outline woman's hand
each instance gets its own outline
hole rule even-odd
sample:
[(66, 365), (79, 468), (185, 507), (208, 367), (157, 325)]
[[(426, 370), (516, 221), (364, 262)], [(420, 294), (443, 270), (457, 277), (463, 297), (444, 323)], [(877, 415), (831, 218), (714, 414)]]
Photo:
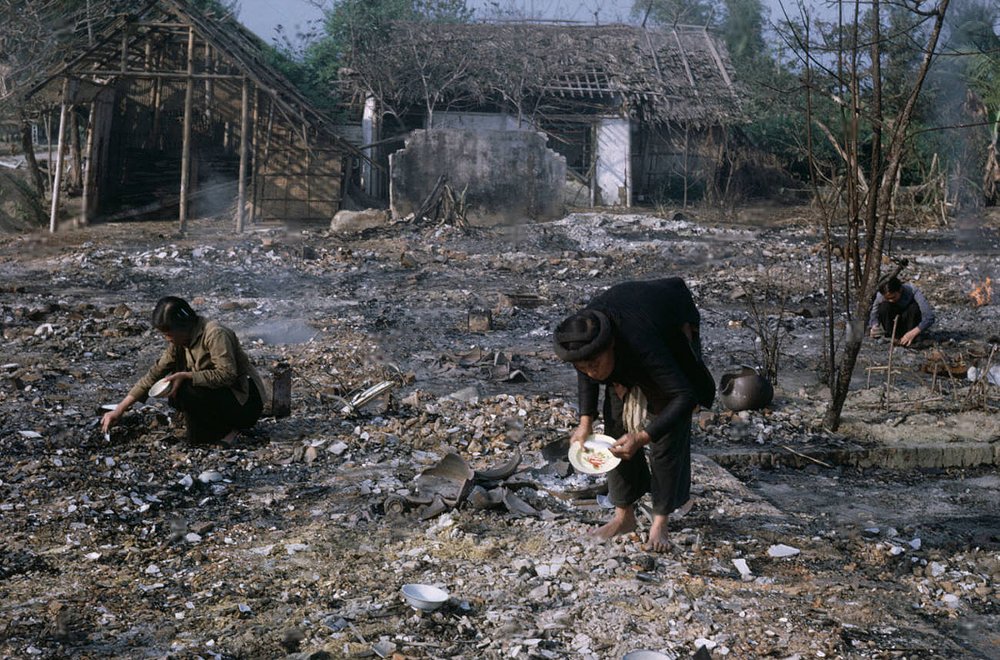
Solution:
[(899, 340), (899, 344), (903, 346), (910, 346), (913, 342), (918, 336), (921, 332), (920, 328), (918, 327), (912, 329), (903, 335)]
[(192, 380), (192, 372), (188, 371), (184, 371), (182, 372), (176, 372), (169, 375), (165, 379), (171, 383), (171, 388), (169, 394), (169, 398), (174, 398), (184, 382)]
[(103, 415), (101, 424), (102, 432), (104, 433), (108, 433), (111, 427), (119, 421), (124, 411), (120, 411), (116, 406), (116, 409), (108, 412)]
[(569, 444), (578, 443), (582, 445), (586, 438), (593, 434), (593, 420), (588, 416), (583, 416), (571, 435)]
[(638, 433), (629, 433), (622, 436), (609, 450), (612, 454), (624, 460), (629, 460), (639, 452), (639, 451), (652, 440), (647, 432), (643, 431)]
[(110, 429), (122, 416), (127, 409), (131, 407), (136, 400), (131, 395), (127, 395), (116, 407), (115, 409), (104, 414), (102, 418), (101, 427), (103, 433), (108, 433)]

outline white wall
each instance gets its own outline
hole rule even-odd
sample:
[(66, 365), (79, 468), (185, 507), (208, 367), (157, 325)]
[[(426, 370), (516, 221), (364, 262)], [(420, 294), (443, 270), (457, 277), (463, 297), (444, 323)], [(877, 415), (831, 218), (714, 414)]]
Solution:
[(597, 206), (631, 206), (631, 182), (632, 178), (631, 167), (630, 123), (627, 118), (615, 117), (607, 117), (601, 119), (597, 127), (597, 141), (596, 150), (597, 158), (596, 175), (598, 190)]
[(496, 130), (501, 131), (534, 130), (528, 121), (519, 126), (516, 117), (508, 114), (446, 111), (435, 111), (434, 116), (434, 128), (449, 129), (458, 129), (478, 131)]

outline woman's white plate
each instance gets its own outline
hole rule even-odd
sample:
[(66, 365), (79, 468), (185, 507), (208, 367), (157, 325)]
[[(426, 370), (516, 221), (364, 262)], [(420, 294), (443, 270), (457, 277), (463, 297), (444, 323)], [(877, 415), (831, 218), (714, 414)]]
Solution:
[(600, 434), (595, 434), (588, 437), (582, 444), (572, 442), (568, 454), (569, 462), (577, 471), (588, 474), (600, 474), (608, 472), (618, 466), (622, 460), (610, 452), (610, 447), (616, 443), (615, 439), (609, 436)]
[(172, 382), (165, 378), (157, 381), (149, 390), (149, 394), (154, 397), (160, 397), (167, 396), (170, 392), (172, 388)]

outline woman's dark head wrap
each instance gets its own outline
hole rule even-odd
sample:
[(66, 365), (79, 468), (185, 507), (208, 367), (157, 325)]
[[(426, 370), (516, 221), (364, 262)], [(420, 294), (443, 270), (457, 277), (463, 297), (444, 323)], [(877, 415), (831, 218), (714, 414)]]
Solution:
[(602, 312), (590, 309), (584, 309), (568, 317), (558, 325), (554, 332), (554, 350), (559, 358), (567, 362), (574, 362), (592, 359), (606, 349), (611, 344), (612, 336), (611, 324), (607, 316)]

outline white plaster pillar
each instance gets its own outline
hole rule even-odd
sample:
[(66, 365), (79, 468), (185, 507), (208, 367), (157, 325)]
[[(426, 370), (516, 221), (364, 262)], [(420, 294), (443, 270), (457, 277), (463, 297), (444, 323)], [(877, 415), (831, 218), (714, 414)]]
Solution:
[(596, 153), (597, 159), (596, 176), (599, 195), (598, 206), (631, 206), (632, 200), (631, 186), (632, 182), (631, 161), (631, 131), (629, 119), (620, 117), (605, 117), (600, 119), (597, 128)]
[[(370, 96), (365, 99), (361, 124), (362, 145), (370, 145), (377, 140), (377, 105), (374, 97)], [(377, 188), (372, 180), (374, 172), (371, 161), (374, 160), (375, 147), (368, 147), (362, 150), (368, 159), (361, 162), (361, 187), (367, 195), (378, 196)]]

